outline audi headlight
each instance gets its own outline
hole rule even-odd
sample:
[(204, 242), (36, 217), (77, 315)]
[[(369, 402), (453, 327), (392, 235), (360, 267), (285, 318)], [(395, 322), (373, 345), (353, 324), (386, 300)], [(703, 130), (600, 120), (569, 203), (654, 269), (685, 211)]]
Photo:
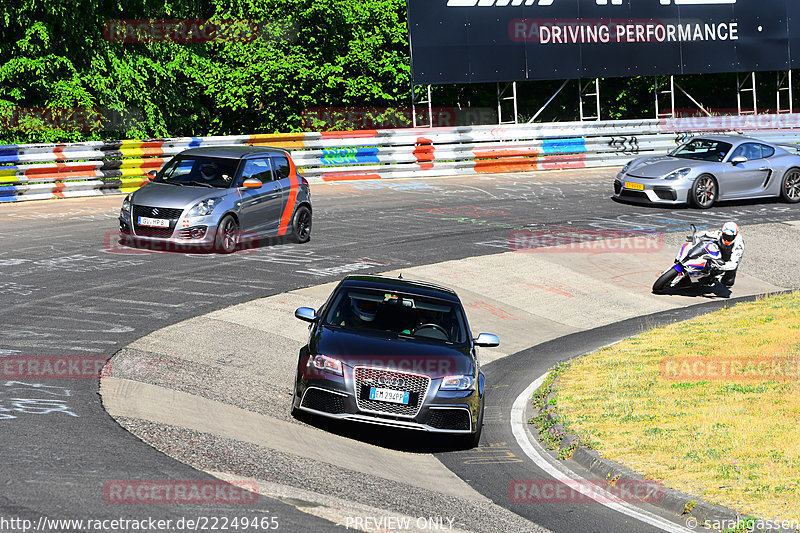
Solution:
[(215, 197), (213, 198), (209, 198), (199, 202), (192, 207), (187, 216), (191, 217), (204, 216), (211, 214), (216, 206), (222, 201), (222, 197)]
[(440, 386), (440, 390), (473, 390), (475, 379), (471, 376), (467, 376), (461, 375), (459, 376), (448, 376), (443, 378)]
[(691, 170), (690, 168), (682, 168), (671, 172), (664, 177), (665, 180), (675, 180), (680, 179), (686, 176)]
[(307, 366), (312, 366), (317, 369), (339, 375), (343, 375), (343, 369), (342, 362), (336, 359), (323, 355), (312, 355), (308, 361)]
[(121, 209), (126, 212), (130, 212), (131, 210), (131, 202), (130, 202), (132, 194), (129, 193), (125, 198), (123, 201)]

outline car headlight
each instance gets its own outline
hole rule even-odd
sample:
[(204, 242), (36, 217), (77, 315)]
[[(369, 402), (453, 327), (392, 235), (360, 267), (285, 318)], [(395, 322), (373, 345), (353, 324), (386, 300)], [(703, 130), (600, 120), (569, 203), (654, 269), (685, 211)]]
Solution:
[(222, 197), (215, 197), (213, 198), (209, 198), (199, 202), (193, 206), (186, 216), (190, 216), (188, 217), (205, 216), (211, 214), (216, 206), (222, 201)]
[(470, 390), (474, 388), (475, 379), (471, 376), (459, 375), (461, 376), (448, 376), (443, 378), (440, 386), (440, 390)]
[(686, 176), (690, 172), (691, 168), (682, 168), (673, 171), (668, 174), (663, 178), (666, 180), (675, 180), (680, 179)]
[(620, 174), (625, 174), (629, 169), (633, 161), (630, 161), (624, 165), (620, 172)]
[(343, 369), (342, 362), (336, 359), (323, 355), (311, 355), (306, 366), (312, 366), (317, 369), (339, 375), (343, 375)]
[(121, 209), (126, 212), (130, 212), (131, 210), (131, 202), (130, 202), (132, 194), (129, 193), (125, 198), (123, 201)]

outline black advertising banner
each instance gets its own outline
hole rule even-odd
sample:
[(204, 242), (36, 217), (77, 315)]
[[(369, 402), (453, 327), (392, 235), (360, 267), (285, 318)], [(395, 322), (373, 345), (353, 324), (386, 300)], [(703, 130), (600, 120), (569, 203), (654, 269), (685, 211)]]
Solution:
[(412, 58), (412, 78), (415, 84), (437, 84), (682, 74), (787, 70), (800, 65), (800, 0), (408, 0), (408, 18)]

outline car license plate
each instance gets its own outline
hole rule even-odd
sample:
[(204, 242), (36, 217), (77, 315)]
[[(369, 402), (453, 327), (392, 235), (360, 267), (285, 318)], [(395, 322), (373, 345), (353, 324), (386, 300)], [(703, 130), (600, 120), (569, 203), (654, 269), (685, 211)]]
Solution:
[(408, 405), (410, 393), (406, 391), (395, 390), (382, 388), (370, 387), (369, 400), (382, 401)]
[(170, 223), (169, 219), (156, 219), (147, 217), (143, 217), (139, 216), (138, 219), (138, 224), (141, 226), (157, 227), (164, 228), (168, 228)]
[(644, 190), (644, 185), (639, 183), (628, 182), (624, 182), (624, 186), (626, 189), (637, 190)]

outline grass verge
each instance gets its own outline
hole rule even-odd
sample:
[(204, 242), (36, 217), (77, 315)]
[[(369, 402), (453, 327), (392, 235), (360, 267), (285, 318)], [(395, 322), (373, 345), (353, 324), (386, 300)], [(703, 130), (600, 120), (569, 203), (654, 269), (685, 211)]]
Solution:
[(667, 486), (750, 515), (779, 520), (800, 520), (800, 306), (800, 292), (765, 298), (643, 333), (618, 344), (578, 358), (560, 372), (549, 401), (556, 404), (560, 423), (569, 431), (578, 434), (602, 455)]

